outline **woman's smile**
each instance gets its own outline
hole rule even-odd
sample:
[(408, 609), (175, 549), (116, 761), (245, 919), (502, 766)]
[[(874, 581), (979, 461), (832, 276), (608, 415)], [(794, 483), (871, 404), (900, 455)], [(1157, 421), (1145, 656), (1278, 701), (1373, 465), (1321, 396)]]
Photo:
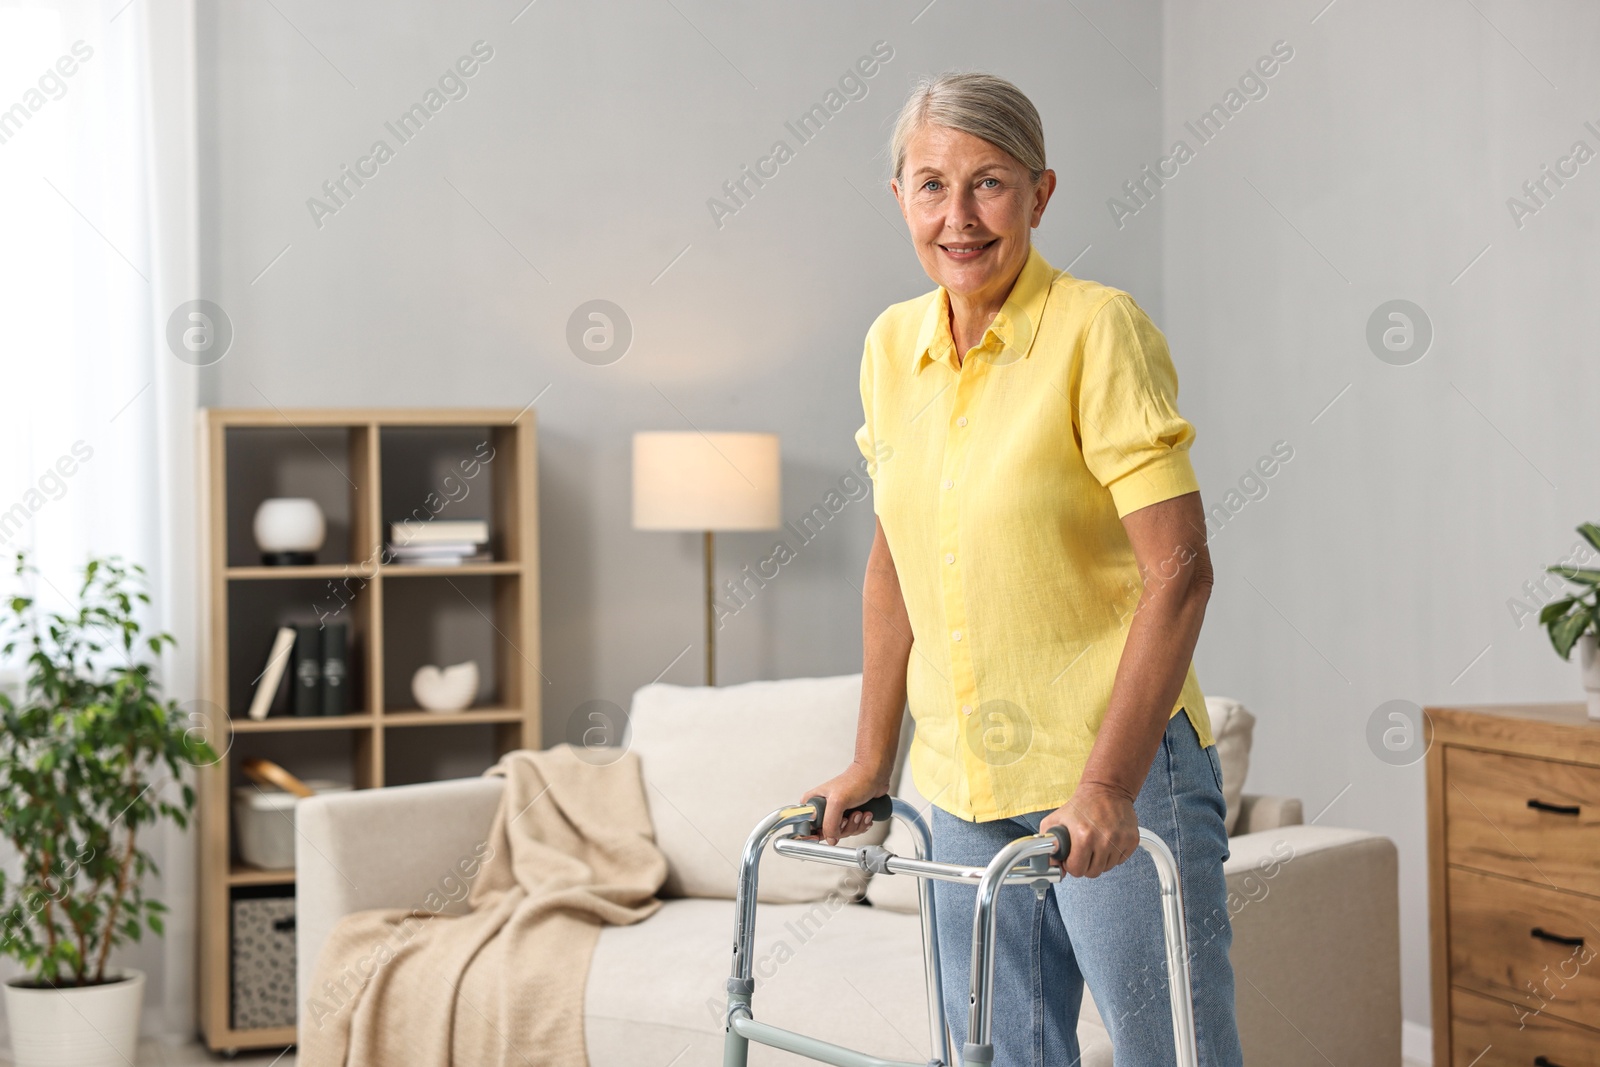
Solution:
[(996, 244), (998, 238), (980, 242), (965, 241), (960, 243), (944, 243), (939, 245), (940, 249), (953, 260), (960, 262), (967, 262), (977, 259), (986, 251)]

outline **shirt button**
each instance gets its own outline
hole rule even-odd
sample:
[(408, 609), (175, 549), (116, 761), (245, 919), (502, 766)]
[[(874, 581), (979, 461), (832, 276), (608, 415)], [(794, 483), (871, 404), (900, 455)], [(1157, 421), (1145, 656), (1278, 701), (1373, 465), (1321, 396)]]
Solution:
[(943, 487), (947, 490), (953, 488), (953, 480), (947, 478), (943, 483)]
[(956, 421), (958, 426), (963, 427), (967, 426), (967, 417), (963, 416), (958, 417)]
[(971, 705), (963, 705), (961, 710), (964, 715), (971, 715), (973, 711)]
[(963, 638), (960, 630), (956, 630), (952, 632), (952, 639), (955, 641), (959, 641)]
[(955, 556), (952, 552), (945, 555), (945, 562), (948, 564), (953, 564), (955, 561)]

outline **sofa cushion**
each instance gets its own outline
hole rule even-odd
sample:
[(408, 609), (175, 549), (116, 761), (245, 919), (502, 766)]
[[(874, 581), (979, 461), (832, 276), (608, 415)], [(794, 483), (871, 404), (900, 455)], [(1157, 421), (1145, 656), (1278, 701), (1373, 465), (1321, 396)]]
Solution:
[[(629, 745), (639, 755), (657, 844), (670, 866), (662, 897), (735, 898), (742, 847), (758, 822), (775, 809), (799, 801), (803, 792), (842, 772), (853, 758), (861, 685), (861, 674), (762, 682), (716, 687), (649, 684), (635, 692), (630, 716)], [(769, 847), (758, 874), (758, 901), (779, 903), (822, 900), (833, 894), (857, 900), (865, 878), (859, 871), (776, 855)], [(888, 829), (880, 824), (840, 843), (858, 845), (882, 843)]]
[[(753, 956), (753, 1017), (775, 1025), (888, 1058), (924, 1062), (929, 1058), (930, 1042), (919, 919), (841, 901), (759, 906)], [(671, 900), (645, 923), (603, 927), (590, 964), (585, 1001), (585, 1036), (590, 1067), (625, 1067), (670, 1063), (675, 1067), (721, 1067), (723, 1061), (722, 1019), (733, 929), (733, 903), (715, 900)], [(1087, 999), (1078, 1030), (1085, 1055), (1079, 1067), (1111, 1067), (1110, 1041)], [(800, 1062), (792, 1055), (753, 1042), (748, 1050), (750, 1067), (780, 1067)]]
[(1224, 697), (1208, 696), (1206, 700), (1207, 711), (1212, 727), (1222, 771), (1224, 797), (1227, 807), (1225, 822), (1226, 833), (1234, 834), (1239, 817), (1241, 797), (1248, 770), (1255, 718), (1239, 701)]

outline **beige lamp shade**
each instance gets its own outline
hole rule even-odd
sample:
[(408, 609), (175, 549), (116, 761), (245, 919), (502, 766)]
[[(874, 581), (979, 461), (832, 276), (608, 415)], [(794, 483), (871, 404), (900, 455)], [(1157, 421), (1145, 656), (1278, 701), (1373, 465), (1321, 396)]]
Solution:
[(633, 524), (636, 529), (722, 531), (777, 529), (780, 524), (780, 448), (777, 434), (751, 433), (643, 432), (633, 435)]

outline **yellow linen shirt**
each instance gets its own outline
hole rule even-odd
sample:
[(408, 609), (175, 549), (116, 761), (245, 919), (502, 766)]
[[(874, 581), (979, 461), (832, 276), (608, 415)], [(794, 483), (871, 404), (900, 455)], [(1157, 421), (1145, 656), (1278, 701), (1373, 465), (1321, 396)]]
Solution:
[[(1057, 807), (1071, 797), (1103, 721), (1142, 580), (1121, 516), (1199, 488), (1187, 453), (1195, 431), (1176, 408), (1177, 381), (1164, 336), (1126, 292), (1054, 270), (1034, 248), (1006, 301), (977, 347), (957, 366), (944, 288), (893, 306), (878, 316), (866, 338), (859, 382), (866, 420), (855, 436), (874, 481), (874, 504), (896, 567), (914, 639), (907, 671), (908, 706), (916, 725), (908, 764), (917, 788), (936, 805), (968, 821), (987, 821)], [(1203, 747), (1214, 743), (1203, 697), (1191, 663), (1172, 715), (1186, 710)]]

